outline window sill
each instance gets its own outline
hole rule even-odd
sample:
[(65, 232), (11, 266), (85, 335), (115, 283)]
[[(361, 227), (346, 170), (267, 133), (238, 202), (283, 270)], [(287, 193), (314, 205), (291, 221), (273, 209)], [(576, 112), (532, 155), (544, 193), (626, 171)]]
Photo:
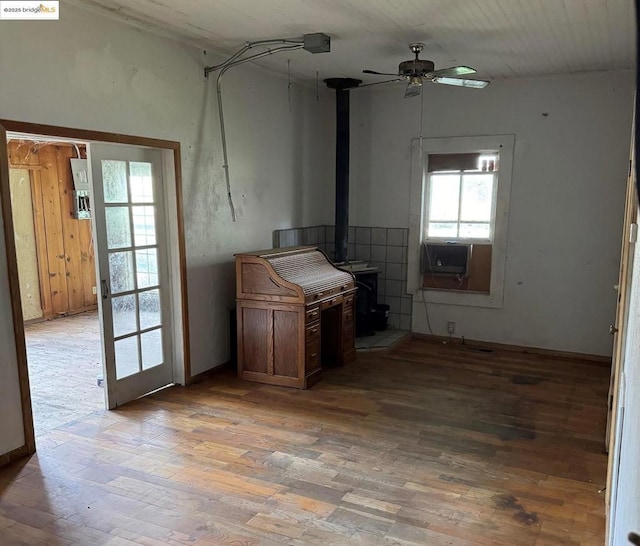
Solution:
[(461, 294), (476, 294), (488, 296), (491, 294), (485, 291), (481, 291), (464, 289), (457, 289), (437, 288), (425, 286), (420, 287), (423, 291), (432, 292), (452, 293)]
[(461, 290), (433, 289), (434, 288), (420, 288), (413, 298), (414, 302), (419, 303), (423, 302), (435, 304), (454, 305), (472, 307), (495, 308), (502, 308), (503, 302), (502, 294), (492, 294), (484, 292), (472, 292)]
[(437, 238), (432, 237), (428, 238), (424, 238), (421, 242), (423, 243), (446, 244), (479, 245), (489, 245), (493, 244), (493, 239), (480, 239), (462, 238), (458, 239), (454, 238)]

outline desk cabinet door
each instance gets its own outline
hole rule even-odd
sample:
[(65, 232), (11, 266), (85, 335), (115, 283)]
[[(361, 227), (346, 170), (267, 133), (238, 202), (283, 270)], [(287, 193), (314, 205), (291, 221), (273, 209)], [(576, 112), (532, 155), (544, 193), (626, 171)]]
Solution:
[(273, 371), (274, 375), (292, 377), (298, 377), (300, 348), (300, 337), (302, 328), (300, 316), (300, 312), (292, 311), (273, 310), (273, 317), (274, 332), (273, 339), (274, 356)]
[(240, 310), (242, 314), (242, 344), (239, 350), (242, 357), (242, 366), (245, 371), (268, 374), (269, 353), (270, 351), (269, 344), (269, 333), (271, 318), (271, 311), (267, 309), (245, 307), (241, 307)]

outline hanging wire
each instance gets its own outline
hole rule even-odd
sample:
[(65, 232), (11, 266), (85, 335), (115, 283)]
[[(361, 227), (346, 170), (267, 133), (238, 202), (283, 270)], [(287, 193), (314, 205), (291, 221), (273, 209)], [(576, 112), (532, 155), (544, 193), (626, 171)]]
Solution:
[(287, 85), (288, 96), (289, 112), (291, 113), (292, 110), (291, 103), (291, 59), (287, 59), (288, 79), (288, 87)]
[[(424, 89), (420, 96), (420, 120), (419, 143), (419, 172), (421, 177), (424, 177), (424, 157), (423, 136), (424, 114)], [(432, 327), (430, 322), (429, 311), (424, 288), (421, 289), (422, 301), (424, 306), (427, 325), (430, 335), (433, 335)]]
[[(222, 77), (226, 71), (236, 66), (270, 55), (280, 52), (297, 49), (301, 49), (304, 45), (303, 40), (297, 40), (277, 39), (275, 40), (266, 40), (255, 42), (249, 42), (231, 57), (219, 65), (204, 67), (204, 74), (206, 78), (212, 71), (219, 71), (216, 81), (218, 107), (223, 157), (223, 169), (225, 176), (225, 180), (227, 195), (232, 221), (236, 222), (237, 218), (231, 190), (231, 184), (229, 170), (229, 164), (224, 119), (222, 95)], [(257, 46), (267, 46), (276, 44), (285, 44), (248, 57), (239, 58), (250, 49)]]
[(425, 92), (421, 93), (420, 108), (420, 129), (419, 133), (420, 141), (420, 154), (419, 158), (420, 162), (421, 169), (423, 165), (423, 143), (422, 145), (423, 137), (423, 131), (424, 109), (424, 93)]
[(316, 74), (316, 102), (319, 102), (319, 72), (317, 69)]

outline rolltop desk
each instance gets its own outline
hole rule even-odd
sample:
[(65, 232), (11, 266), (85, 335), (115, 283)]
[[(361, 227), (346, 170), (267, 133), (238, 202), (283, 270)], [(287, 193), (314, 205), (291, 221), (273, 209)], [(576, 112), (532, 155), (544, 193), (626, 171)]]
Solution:
[(345, 364), (355, 359), (354, 322), (355, 280), (352, 274), (336, 268), (323, 253), (315, 247), (292, 247), (236, 254), (236, 285), (238, 374), (241, 379), (304, 389), (310, 387), (320, 379), (323, 366)]

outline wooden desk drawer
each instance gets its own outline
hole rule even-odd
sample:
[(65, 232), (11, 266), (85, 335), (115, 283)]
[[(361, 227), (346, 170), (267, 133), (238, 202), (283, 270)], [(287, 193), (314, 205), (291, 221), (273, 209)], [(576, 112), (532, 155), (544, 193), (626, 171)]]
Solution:
[(354, 319), (354, 311), (353, 306), (344, 306), (343, 309), (343, 324), (352, 324)]
[(344, 297), (344, 304), (345, 308), (350, 306), (352, 307), (354, 303), (354, 297), (353, 295), (349, 295)]
[(343, 297), (339, 295), (337, 295), (328, 300), (321, 302), (320, 306), (321, 310), (323, 310), (334, 306), (339, 304), (343, 301)]
[(307, 374), (319, 368), (321, 360), (320, 359), (320, 342), (321, 341), (317, 340), (306, 344), (305, 349), (305, 373)]
[(320, 317), (320, 308), (318, 307), (314, 307), (309, 309), (308, 309), (305, 314), (306, 316), (305, 321), (307, 324), (315, 321), (319, 319)]
[(307, 325), (306, 328), (305, 341), (307, 344), (316, 341), (320, 339), (320, 321), (312, 324)]
[(346, 291), (351, 290), (354, 288), (353, 284), (347, 284), (341, 286), (325, 290), (325, 291), (315, 293), (310, 295), (306, 297), (306, 302), (311, 303), (325, 299), (331, 297), (340, 296)]

